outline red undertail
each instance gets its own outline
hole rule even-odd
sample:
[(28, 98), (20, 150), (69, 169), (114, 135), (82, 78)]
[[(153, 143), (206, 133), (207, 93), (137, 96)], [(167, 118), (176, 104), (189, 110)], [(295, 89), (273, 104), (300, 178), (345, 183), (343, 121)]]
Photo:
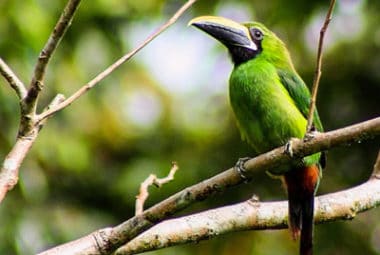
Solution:
[(289, 209), (289, 218), (288, 220), (293, 239), (297, 239), (301, 235), (300, 246), (300, 255), (313, 255), (313, 233), (314, 201), (315, 192), (319, 179), (319, 168), (316, 164), (311, 166), (303, 167), (299, 169), (288, 172), (285, 176), (285, 181), (288, 193)]

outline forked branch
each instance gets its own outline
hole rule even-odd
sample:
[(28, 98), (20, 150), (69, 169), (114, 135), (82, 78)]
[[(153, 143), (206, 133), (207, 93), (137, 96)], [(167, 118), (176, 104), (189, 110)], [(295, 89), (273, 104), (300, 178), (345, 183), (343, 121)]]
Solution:
[[(53, 53), (68, 27), (81, 0), (69, 0), (63, 12), (40, 55), (36, 64), (31, 84), (28, 92), (24, 85), (4, 62), (0, 58), (0, 72), (16, 92), (20, 100), (20, 108), (21, 112), (19, 128), (16, 142), (6, 157), (0, 169), (0, 204), (7, 192), (13, 188), (18, 182), (19, 169), (24, 159), (30, 150), (38, 135), (43, 123), (35, 118), (38, 99), (41, 90), (46, 69), (50, 59)], [(58, 95), (47, 108), (54, 107), (57, 103), (61, 102), (62, 97)]]
[(0, 57), (0, 72), (10, 85), (16, 92), (21, 101), (21, 109), (20, 124), (17, 141), (6, 157), (0, 168), (0, 204), (7, 192), (17, 184), (19, 168), (29, 151), (37, 137), (44, 121), (58, 111), (68, 106), (111, 73), (118, 67), (132, 57), (177, 20), (196, 0), (189, 0), (163, 25), (154, 33), (135, 49), (121, 58), (68, 98), (66, 100), (63, 95), (58, 94), (39, 116), (35, 113), (38, 101), (38, 97), (43, 87), (43, 82), (48, 64), (54, 52), (69, 26), (81, 1), (79, 0), (69, 0), (48, 40), (41, 52), (35, 67), (34, 73), (28, 92), (24, 85)]

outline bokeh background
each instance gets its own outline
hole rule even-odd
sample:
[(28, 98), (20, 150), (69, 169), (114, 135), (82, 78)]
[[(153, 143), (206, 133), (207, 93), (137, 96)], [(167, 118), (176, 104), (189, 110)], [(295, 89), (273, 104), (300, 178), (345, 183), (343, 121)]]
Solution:
[[(134, 215), (134, 204), (139, 185), (151, 172), (163, 177), (169, 171), (171, 161), (177, 161), (180, 167), (174, 181), (160, 189), (152, 187), (147, 206), (153, 205), (172, 194), (234, 165), (239, 157), (254, 155), (248, 145), (241, 141), (228, 104), (228, 77), (232, 67), (225, 49), (211, 38), (187, 25), (190, 19), (199, 15), (220, 15), (240, 21), (256, 20), (264, 23), (278, 34), (287, 44), (297, 69), (308, 85), (312, 83), (319, 30), (330, 1), (291, 1), (269, 0), (231, 1), (199, 0), (178, 22), (81, 99), (49, 120), (21, 168), (19, 185), (9, 193), (0, 207), (0, 254), (30, 254), (82, 236), (99, 228), (117, 224)], [(331, 130), (378, 116), (380, 112), (380, 1), (360, 0), (339, 0), (326, 38), (322, 81), (318, 101), (318, 107), (326, 130)], [(95, 0), (83, 1), (71, 27), (64, 38), (50, 64), (41, 103), (43, 108), (57, 92), (69, 95), (122, 55), (132, 49), (176, 11), (186, 1), (162, 0)], [(30, 80), (35, 62), (66, 1), (34, 0), (0, 0), (0, 55), (27, 84)], [(380, 208), (358, 215), (353, 221), (341, 221), (316, 226), (315, 243), (319, 254), (380, 254)], [(291, 241), (287, 230), (277, 231), (254, 231), (225, 235), (212, 240), (155, 251), (147, 254), (234, 254), (238, 245), (240, 254), (296, 254), (296, 243)], [(328, 153), (328, 164), (318, 194), (323, 194), (348, 188), (364, 182), (370, 175), (379, 147), (379, 139), (332, 150)], [(183, 214), (235, 203), (248, 199), (254, 191), (263, 200), (278, 200), (286, 198), (279, 182), (270, 178), (264, 173), (258, 173), (253, 182), (233, 189), (190, 207)], [(16, 139), (19, 113), (17, 97), (4, 80), (0, 79), (0, 157), (2, 161)]]

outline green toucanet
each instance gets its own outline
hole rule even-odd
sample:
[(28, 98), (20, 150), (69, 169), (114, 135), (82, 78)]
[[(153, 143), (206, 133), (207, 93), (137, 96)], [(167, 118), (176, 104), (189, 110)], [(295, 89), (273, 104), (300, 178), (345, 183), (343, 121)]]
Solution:
[[(207, 33), (222, 43), (229, 50), (234, 66), (229, 82), (230, 103), (233, 109), (241, 135), (253, 148), (256, 153), (263, 153), (280, 146), (287, 144), (291, 138), (303, 138), (306, 132), (307, 118), (309, 110), (310, 96), (309, 90), (294, 68), (289, 53), (284, 44), (276, 35), (260, 23), (252, 22), (241, 24), (225, 18), (210, 16), (203, 16), (191, 20), (189, 24), (194, 26)], [(268, 170), (271, 174), (281, 176), (287, 190), (289, 203), (289, 225), (293, 238), (297, 239), (301, 235), (300, 246), (300, 255), (312, 255), (314, 198), (322, 173), (325, 161), (323, 153), (317, 153), (306, 157), (297, 163)], [(315, 111), (313, 125), (318, 132), (323, 130), (317, 111)]]

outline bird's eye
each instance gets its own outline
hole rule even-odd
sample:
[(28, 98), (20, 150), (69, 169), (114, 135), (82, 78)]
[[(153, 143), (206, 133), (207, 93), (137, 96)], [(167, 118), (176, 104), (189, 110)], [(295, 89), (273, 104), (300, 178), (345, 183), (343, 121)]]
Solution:
[(263, 35), (262, 31), (258, 30), (260, 29), (254, 28), (251, 31), (251, 36), (252, 36), (254, 40), (260, 40), (258, 41), (262, 40), (264, 35)]

